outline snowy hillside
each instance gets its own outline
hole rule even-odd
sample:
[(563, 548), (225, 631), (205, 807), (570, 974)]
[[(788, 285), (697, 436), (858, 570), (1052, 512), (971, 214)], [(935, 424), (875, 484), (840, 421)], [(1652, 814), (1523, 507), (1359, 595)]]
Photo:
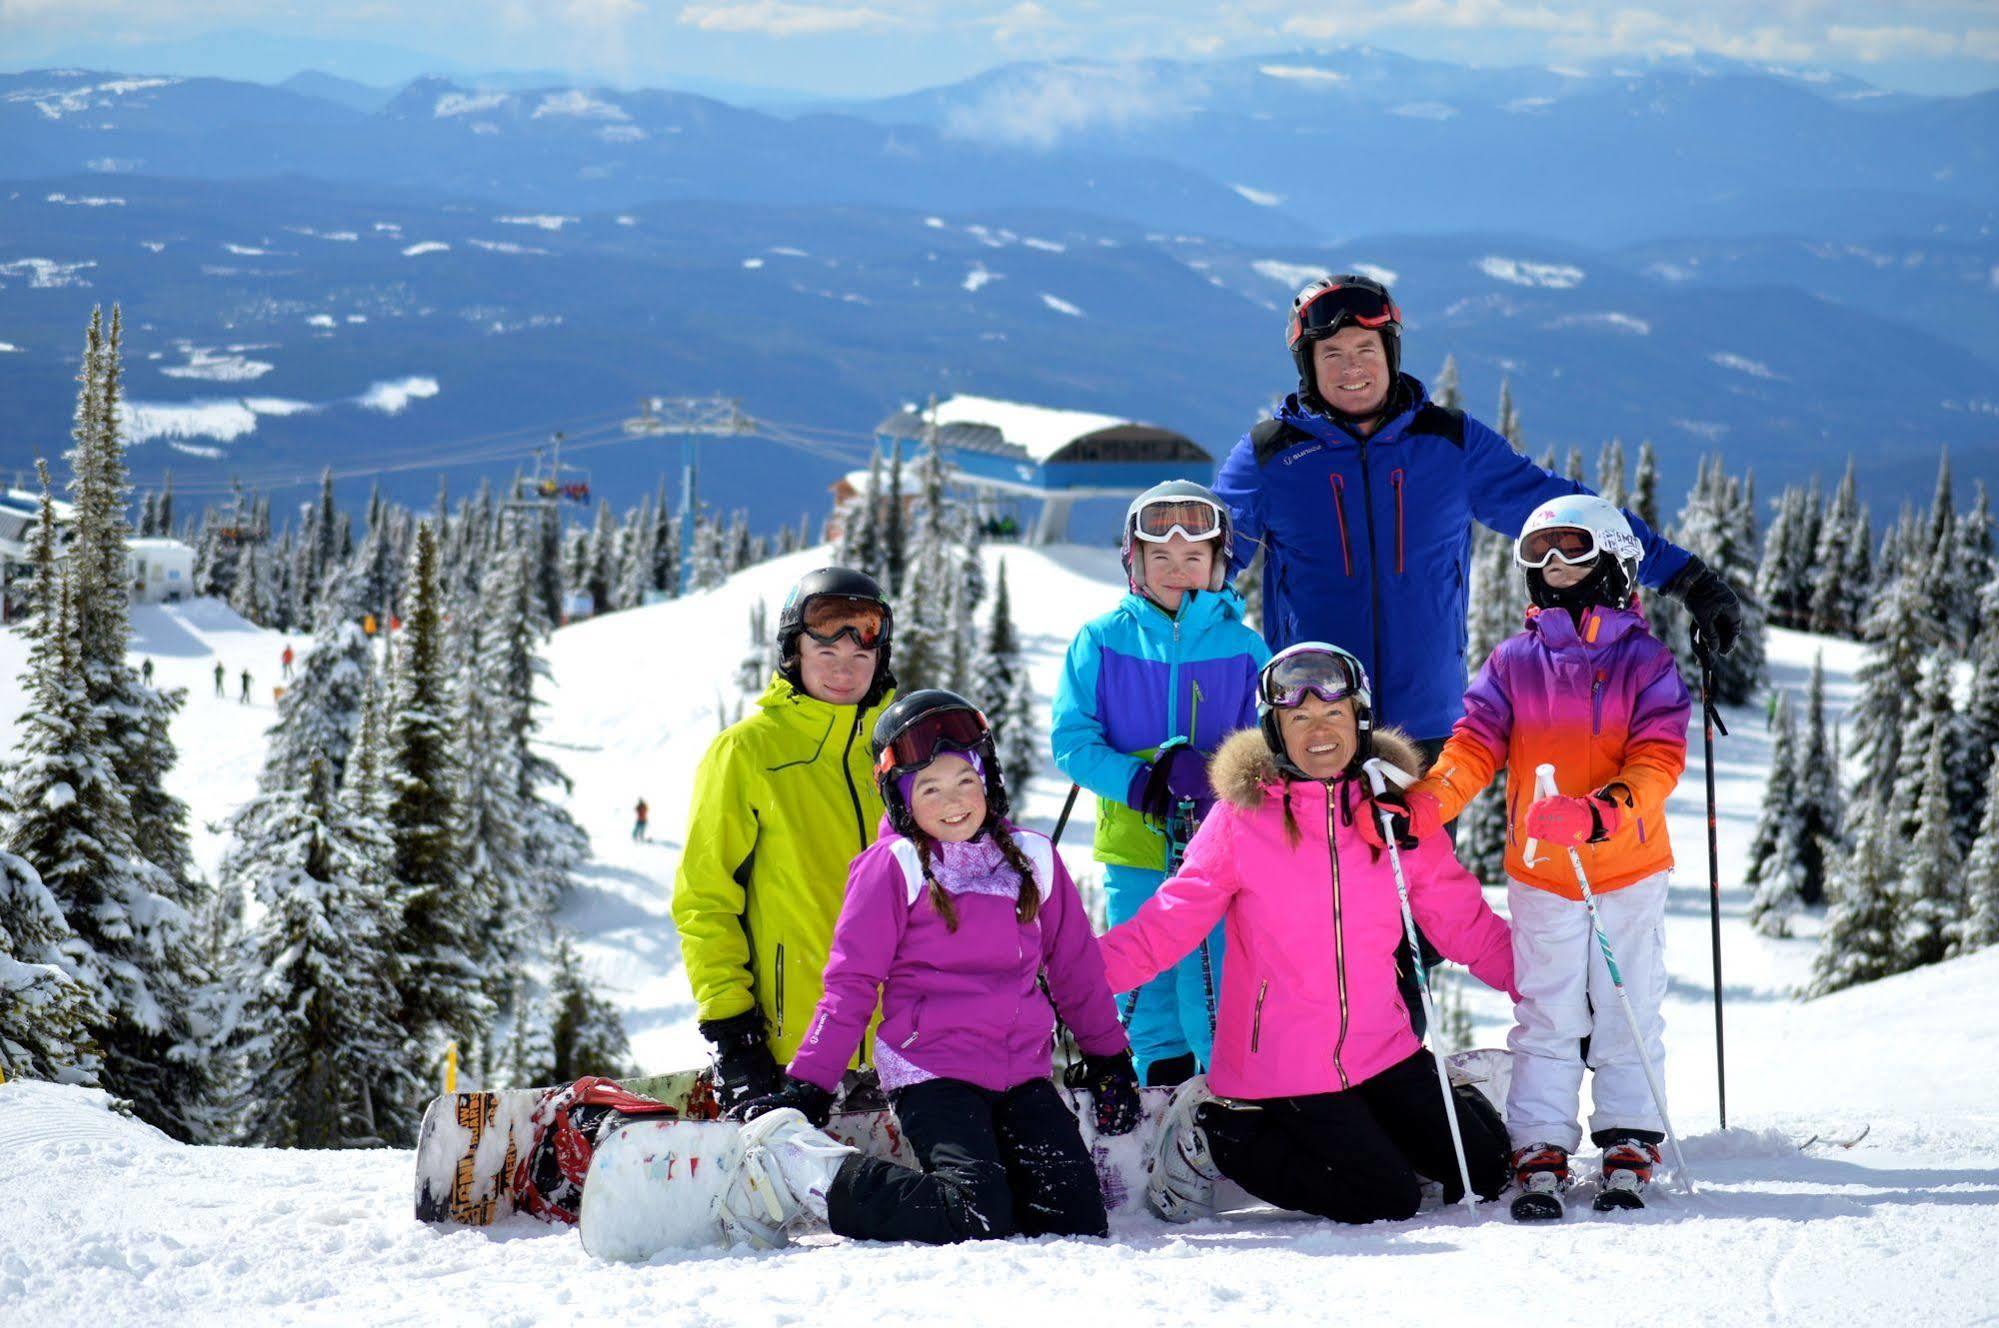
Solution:
[[(1018, 1322), (1033, 1314), (1096, 1324), (1301, 1323), (1333, 1306), (1349, 1322), (1832, 1324), (1972, 1323), (1989, 1314), (1999, 1282), (1983, 1252), (1999, 1239), (1999, 1124), (1989, 1070), (1999, 1052), (1999, 953), (1988, 952), (1800, 1005), (1790, 994), (1809, 968), (1811, 940), (1766, 941), (1740, 920), (1747, 897), (1737, 882), (1770, 753), (1762, 712), (1731, 713), (1719, 760), (1731, 1131), (1717, 1132), (1699, 739), (1671, 820), (1682, 866), (1667, 912), (1669, 1090), (1700, 1193), (1663, 1195), (1644, 1215), (1576, 1220), (1551, 1231), (1429, 1212), (1412, 1222), (1353, 1230), (1259, 1211), (1176, 1230), (1139, 1216), (1119, 1221), (1109, 1241), (1019, 1241), (942, 1251), (819, 1240), (783, 1253), (689, 1256), (635, 1269), (592, 1264), (572, 1233), (518, 1218), (488, 1231), (427, 1229), (410, 1218), (411, 1154), (388, 1150), (336, 1154), (183, 1147), (106, 1110), (100, 1095), (21, 1082), (0, 1086), (0, 1155), (13, 1163), (9, 1220), (0, 1229), (0, 1304), (42, 1323), (182, 1321), (222, 1311), (318, 1322), (538, 1322), (588, 1312), (705, 1324)], [(734, 680), (757, 597), (773, 609), (797, 575), (826, 561), (821, 550), (754, 567), (720, 590), (563, 629), (549, 645), (544, 739), (576, 782), (569, 808), (592, 835), (596, 856), (563, 909), (595, 978), (622, 1008), (640, 1065), (656, 1072), (702, 1059), (667, 905), (695, 761), (743, 694)], [(221, 824), (254, 786), (283, 641), (207, 603), (135, 612), (136, 650), (191, 696), (175, 730), (182, 762), (171, 783), (203, 823)], [(1109, 549), (1004, 549), (1026, 659), (1045, 702), (1075, 626), (1113, 601), (1122, 579)], [(1832, 720), (1850, 700), (1858, 647), (1775, 630), (1769, 645), (1775, 681), (1802, 690), (1813, 652), (1824, 646)], [(22, 643), (0, 636), (0, 736), (12, 733)], [(1023, 800), (1026, 821), (1051, 828), (1066, 788), (1049, 769)], [(1480, 1042), (1499, 1042), (1509, 1018), (1503, 997), (1471, 992)], [(1088, 876), (1090, 803), (1082, 801), (1065, 839), (1071, 868)], [(654, 843), (631, 842), (631, 804), (651, 803)], [(1800, 1140), (1848, 1135), (1872, 1128), (1851, 1152)], [(212, 870), (223, 843), (198, 832), (197, 855)], [(255, 674), (251, 706), (237, 703), (238, 670)], [(212, 696), (215, 659), (229, 668), (227, 699)]]

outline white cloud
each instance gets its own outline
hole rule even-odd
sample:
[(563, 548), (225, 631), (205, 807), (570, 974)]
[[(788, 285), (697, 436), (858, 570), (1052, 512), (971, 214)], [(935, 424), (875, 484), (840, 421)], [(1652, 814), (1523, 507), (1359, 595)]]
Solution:
[(1585, 271), (1573, 266), (1560, 264), (1538, 263), (1495, 256), (1488, 256), (1478, 261), (1477, 267), (1489, 277), (1520, 286), (1556, 289), (1570, 289), (1580, 284), (1585, 278)]
[(451, 247), (448, 243), (434, 241), (418, 242), (406, 247), (401, 251), (403, 256), (411, 257), (440, 252), (448, 252)]
[(866, 7), (844, 7), (787, 3), (783, 0), (755, 0), (740, 4), (699, 4), (683, 6), (677, 18), (680, 23), (703, 31), (759, 33), (775, 37), (813, 35), (892, 26), (894, 21), (885, 13)]
[(1459, 113), (1456, 108), (1446, 103), (1434, 101), (1420, 101), (1399, 105), (1393, 108), (1391, 113), (1401, 117), (1442, 122), (1456, 118)]
[(1715, 364), (1753, 377), (1774, 381), (1788, 381), (1787, 377), (1776, 372), (1761, 362), (1730, 352), (1714, 352), (1708, 358)]
[(1404, 0), (1396, 4), (1295, 17), (1283, 24), (1285, 32), (1317, 40), (1345, 39), (1392, 27), (1485, 29), (1498, 27), (1547, 32), (1575, 31), (1591, 23), (1587, 15), (1560, 11), (1543, 4), (1511, 4), (1503, 0)]
[(1309, 84), (1333, 85), (1348, 82), (1348, 76), (1341, 72), (1310, 66), (1288, 65), (1261, 65), (1257, 71), (1267, 77)]
[(1178, 100), (1159, 86), (1138, 67), (1119, 64), (1037, 66), (990, 88), (977, 102), (952, 109), (946, 131), (958, 137), (1047, 148), (1072, 133), (1100, 128), (1121, 129), (1180, 111)]
[(962, 288), (968, 292), (975, 292), (993, 280), (999, 279), (1001, 274), (994, 273), (981, 264), (975, 263), (962, 282)]
[(1286, 263), (1280, 260), (1257, 260), (1252, 265), (1253, 271), (1284, 286), (1295, 293), (1309, 283), (1327, 274), (1329, 270), (1322, 265)]
[(1070, 302), (1048, 293), (1042, 292), (1039, 297), (1047, 308), (1071, 317), (1081, 317), (1085, 316), (1082, 309)]
[(995, 17), (978, 21), (991, 25), (994, 40), (1004, 45), (1013, 45), (1036, 41), (1069, 26), (1034, 0), (1021, 0), (1016, 5)]
[(1242, 184), (1230, 184), (1230, 188), (1247, 201), (1261, 207), (1279, 207), (1286, 201), (1284, 195), (1258, 189)]

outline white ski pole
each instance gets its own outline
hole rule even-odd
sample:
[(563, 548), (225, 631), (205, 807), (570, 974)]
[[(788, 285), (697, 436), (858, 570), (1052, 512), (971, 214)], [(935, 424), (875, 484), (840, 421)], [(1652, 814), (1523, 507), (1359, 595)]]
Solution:
[[(1427, 1028), (1433, 1031), (1439, 1027), (1431, 996), (1428, 975), (1421, 958), (1421, 946), (1402, 865), (1399, 845), (1390, 813), (1378, 809), (1382, 839), (1388, 850), (1406, 934), (1410, 947)], [(1447, 1121), (1463, 1188), (1463, 1202), (1467, 1212), (1477, 1220), (1476, 1197), (1471, 1181), (1453, 1094), (1444, 1058), (1432, 1050)], [(1362, 766), (1377, 797), (1386, 791), (1389, 780), (1393, 779), (1399, 787), (1406, 787), (1412, 780), (1406, 773), (1373, 757)]]
[[(1672, 1150), (1677, 1178), (1687, 1195), (1694, 1194), (1694, 1188), (1679, 1141), (1668, 1116), (1663, 1093), (1649, 1055), (1608, 936), (1603, 926), (1598, 906), (1577, 849), (1572, 845), (1567, 849), (1577, 883), (1588, 911), (1598, 945), (1621, 1004), (1655, 1106)], [(1542, 763), (1536, 769), (1536, 798), (1558, 795), (1554, 764)]]

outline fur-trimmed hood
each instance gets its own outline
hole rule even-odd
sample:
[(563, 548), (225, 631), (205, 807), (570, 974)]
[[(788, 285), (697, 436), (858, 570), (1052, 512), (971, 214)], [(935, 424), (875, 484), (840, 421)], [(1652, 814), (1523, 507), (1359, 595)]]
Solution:
[[(1280, 771), (1260, 728), (1250, 728), (1235, 733), (1219, 748), (1209, 763), (1210, 782), (1218, 797), (1242, 810), (1251, 812), (1261, 805), (1267, 789), (1281, 785), (1287, 777)], [(1373, 754), (1388, 765), (1399, 768), (1417, 780), (1427, 773), (1427, 765), (1414, 741), (1398, 728), (1384, 727), (1373, 731)]]

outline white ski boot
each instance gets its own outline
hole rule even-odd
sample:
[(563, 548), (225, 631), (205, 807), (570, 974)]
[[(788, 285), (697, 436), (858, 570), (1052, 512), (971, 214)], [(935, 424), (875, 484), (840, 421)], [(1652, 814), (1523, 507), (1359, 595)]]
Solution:
[(1195, 1119), (1199, 1106), (1214, 1099), (1204, 1075), (1196, 1075), (1178, 1087), (1161, 1119), (1153, 1147), (1145, 1197), (1148, 1209), (1167, 1222), (1186, 1223), (1214, 1215), (1214, 1186), (1222, 1177), (1209, 1152), (1207, 1138)]
[(823, 1225), (827, 1220), (827, 1193), (842, 1163), (857, 1151), (814, 1129), (799, 1110), (784, 1108), (765, 1113), (741, 1128), (742, 1152), (722, 1187), (716, 1214), (729, 1241), (759, 1248), (776, 1248), (788, 1244), (790, 1229), (808, 1219)]

